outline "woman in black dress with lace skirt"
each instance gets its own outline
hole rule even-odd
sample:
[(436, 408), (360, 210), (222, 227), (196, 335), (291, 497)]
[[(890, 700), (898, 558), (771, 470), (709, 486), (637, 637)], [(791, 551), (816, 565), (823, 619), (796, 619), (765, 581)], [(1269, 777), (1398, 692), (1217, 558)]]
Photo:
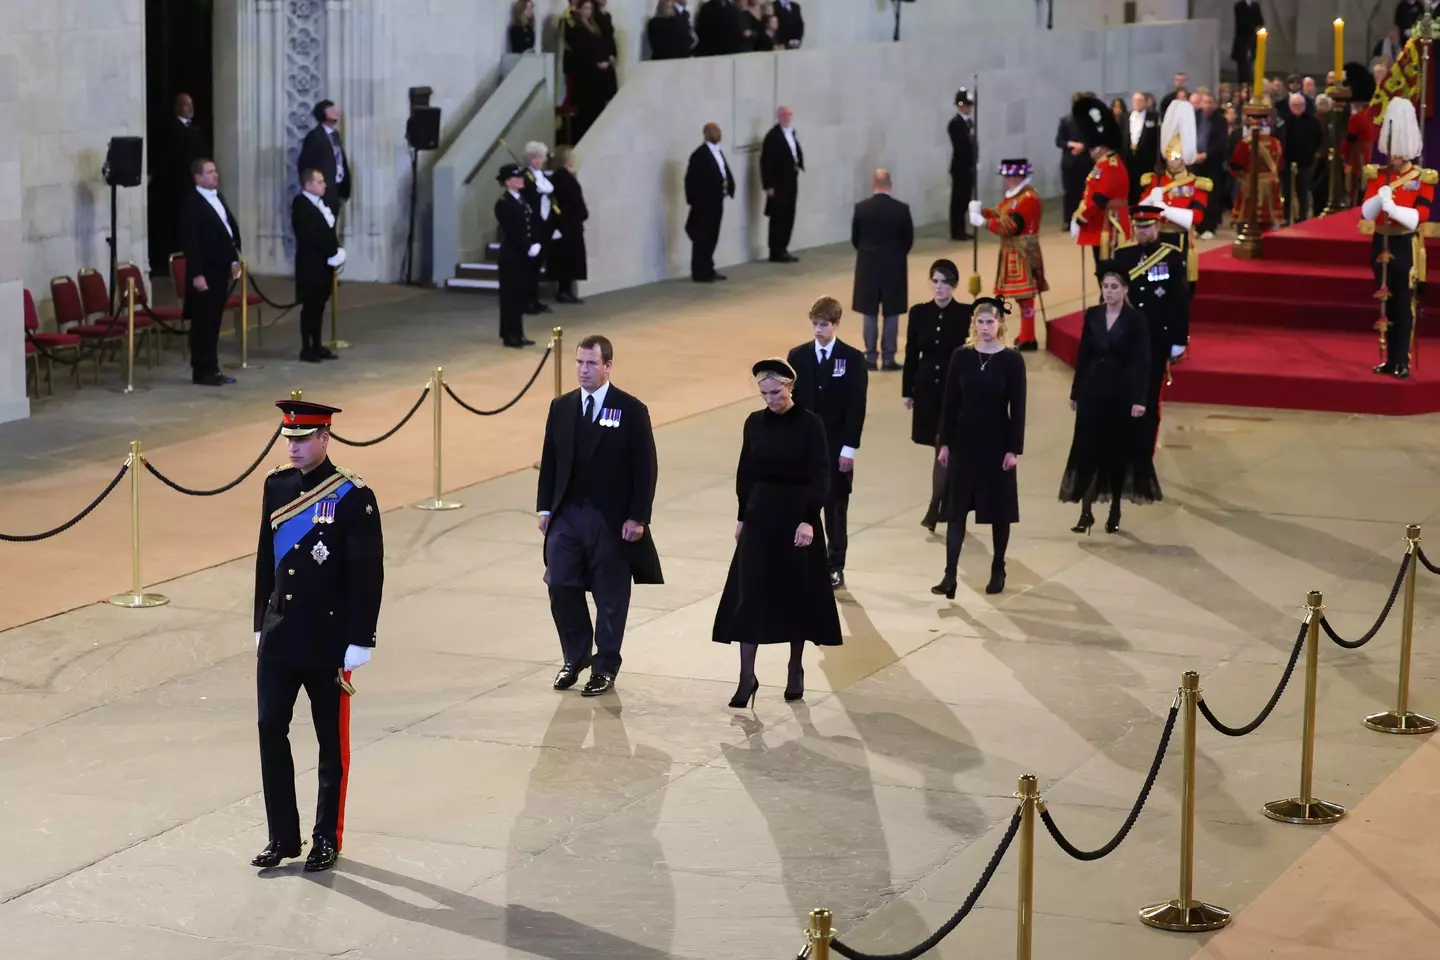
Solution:
[(1128, 303), (1129, 273), (1113, 261), (1101, 261), (1096, 270), (1103, 303), (1086, 310), (1072, 384), (1070, 406), (1075, 412), (1074, 437), (1058, 495), (1061, 502), (1082, 503), (1081, 517), (1071, 532), (1088, 534), (1094, 523), (1093, 502), (1110, 502), (1106, 533), (1119, 531), (1122, 497), (1143, 505), (1164, 499), (1153, 465), (1153, 439), (1143, 422), (1149, 380), (1150, 348), (1146, 317)]
[(967, 516), (973, 509), (977, 523), (991, 525), (993, 549), (991, 576), (985, 592), (997, 595), (1005, 586), (1005, 558), (1012, 523), (1019, 522), (1016, 466), (1023, 451), (1027, 392), (1024, 357), (1005, 343), (1004, 315), (1010, 310), (1001, 298), (978, 298), (972, 305), (972, 335), (967, 343), (955, 352), (948, 369), (939, 426), (940, 444), (938, 459), (948, 467), (948, 517), (945, 576), (931, 591), (953, 600), (957, 585), (958, 561), (964, 539)]
[(736, 481), (739, 512), (736, 534), (737, 543), (711, 636), (715, 642), (740, 644), (740, 670), (738, 688), (729, 705), (738, 709), (753, 703), (759, 686), (754, 667), (759, 644), (789, 644), (790, 652), (785, 699), (790, 702), (804, 698), (803, 652), (806, 641), (821, 645), (840, 645), (842, 641), (820, 514), (828, 493), (831, 470), (824, 427), (818, 416), (796, 405), (790, 397), (796, 373), (785, 360), (762, 360), (751, 369), (767, 408), (750, 415), (745, 424)]
[[(931, 266), (930, 275), (934, 293), (934, 300), (913, 306), (909, 311), (904, 362), (902, 372), (902, 400), (912, 412), (912, 441), (939, 454), (939, 423), (945, 378), (952, 355), (963, 345), (970, 333), (971, 305), (954, 300), (954, 290), (959, 278), (958, 267), (949, 259), (939, 259)], [(946, 469), (936, 455), (932, 460), (932, 497), (921, 524), (933, 533), (937, 524), (945, 522), (949, 512), (945, 501)]]

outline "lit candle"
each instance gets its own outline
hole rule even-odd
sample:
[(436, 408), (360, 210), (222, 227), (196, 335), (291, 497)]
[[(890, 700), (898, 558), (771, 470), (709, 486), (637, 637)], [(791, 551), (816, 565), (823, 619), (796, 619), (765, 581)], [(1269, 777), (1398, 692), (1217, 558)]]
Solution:
[(1266, 29), (1262, 27), (1256, 31), (1256, 47), (1254, 65), (1254, 81), (1252, 87), (1252, 97), (1257, 103), (1263, 98), (1265, 89), (1264, 83), (1266, 50), (1268, 35)]
[(1341, 84), (1344, 73), (1343, 63), (1344, 51), (1344, 19), (1336, 18), (1333, 22), (1334, 44), (1334, 69), (1337, 85)]

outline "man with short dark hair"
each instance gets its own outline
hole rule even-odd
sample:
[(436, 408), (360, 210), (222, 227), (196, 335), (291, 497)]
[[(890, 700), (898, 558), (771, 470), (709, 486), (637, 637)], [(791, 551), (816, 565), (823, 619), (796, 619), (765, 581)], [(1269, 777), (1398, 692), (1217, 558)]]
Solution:
[(497, 180), (505, 187), (494, 206), (494, 215), (498, 228), (499, 334), (505, 347), (521, 348), (534, 343), (525, 336), (523, 318), (529, 298), (534, 264), (543, 249), (538, 235), (540, 228), (532, 208), (526, 201), (522, 193), (526, 180), (524, 170), (517, 164), (506, 164), (498, 171)]
[(716, 272), (713, 257), (719, 238), (725, 200), (735, 196), (734, 176), (720, 148), (722, 132), (718, 124), (711, 122), (703, 127), (704, 142), (690, 156), (684, 180), (685, 199), (690, 209), (685, 226), (686, 233), (692, 243), (691, 277), (694, 282), (708, 283), (727, 278)]
[[(913, 220), (908, 205), (893, 198), (891, 173), (881, 167), (872, 176), (873, 197), (856, 204), (852, 218), (852, 246), (856, 249), (852, 309), (864, 317), (865, 363), (868, 369), (899, 370), (895, 358), (898, 334), (898, 315), (908, 309), (907, 259), (914, 240)], [(882, 314), (884, 318), (882, 329), (878, 320)]]
[(1162, 99), (1158, 111), (1159, 115), (1163, 117), (1168, 109), (1170, 103), (1187, 90), (1188, 82), (1188, 75), (1183, 72), (1176, 72), (1172, 79), (1172, 90)]
[(312, 112), (317, 125), (307, 134), (302, 143), (298, 163), (299, 170), (314, 169), (320, 171), (329, 186), (325, 196), (325, 204), (338, 216), (343, 202), (351, 199), (353, 175), (341, 142), (338, 130), (340, 111), (333, 101), (326, 99), (316, 104)]
[(238, 223), (219, 192), (219, 174), (215, 162), (201, 157), (192, 164), (192, 188), (181, 204), (181, 241), (185, 262), (184, 317), (190, 322), (189, 345), (193, 384), (215, 386), (235, 383), (234, 379), (221, 373), (218, 360), (218, 336), (232, 281), (239, 274), (242, 243)]
[[(581, 340), (574, 357), (579, 388), (552, 401), (547, 419), (539, 475), (537, 503), (552, 614), (560, 640), (564, 662), (553, 683), (555, 690), (569, 690), (587, 666), (592, 669), (582, 695), (594, 697), (612, 690), (622, 661), (621, 650), (632, 585), (664, 583), (658, 555), (648, 528), (659, 469), (648, 410), (642, 402), (610, 383), (614, 349), (606, 337), (592, 335)], [(588, 589), (594, 597), (597, 618), (593, 626), (584, 595)]]
[(296, 297), (301, 303), (300, 326), (302, 347), (299, 358), (302, 362), (317, 363), (339, 357), (321, 342), (324, 311), (332, 293), (336, 271), (344, 265), (346, 255), (338, 240), (336, 216), (323, 201), (328, 187), (323, 174), (313, 168), (302, 172), (302, 190), (292, 201), (292, 230), (296, 241), (295, 260), (295, 281)]

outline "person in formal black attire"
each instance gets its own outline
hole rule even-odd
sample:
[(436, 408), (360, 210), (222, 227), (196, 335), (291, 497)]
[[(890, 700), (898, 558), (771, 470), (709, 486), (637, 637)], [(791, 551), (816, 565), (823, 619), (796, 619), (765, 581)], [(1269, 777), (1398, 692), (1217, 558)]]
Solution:
[[(881, 168), (872, 177), (874, 196), (856, 204), (852, 218), (852, 245), (857, 251), (852, 302), (852, 310), (864, 316), (865, 363), (869, 369), (895, 370), (899, 314), (907, 308), (908, 296), (907, 256), (913, 245), (914, 229), (909, 206), (891, 197), (892, 181), (889, 171)], [(879, 316), (884, 315), (883, 332), (879, 326)]]
[(764, 25), (759, 0), (738, 0), (741, 22), (741, 46), (739, 52), (743, 53), (757, 51), (763, 35)]
[(791, 702), (804, 699), (803, 653), (806, 642), (827, 646), (840, 646), (842, 639), (836, 603), (827, 573), (826, 537), (820, 519), (832, 476), (825, 426), (817, 415), (792, 397), (798, 372), (779, 358), (760, 361), (751, 368), (767, 408), (753, 413), (746, 420), (736, 479), (738, 503), (737, 543), (711, 633), (715, 642), (740, 644), (740, 682), (728, 706), (735, 708), (752, 707), (760, 684), (754, 668), (759, 644), (789, 644), (790, 652), (784, 699)]
[(674, 0), (659, 0), (655, 15), (647, 23), (647, 37), (652, 61), (685, 58), (689, 56), (693, 40), (688, 17), (683, 18), (677, 14)]
[(732, 0), (705, 0), (696, 13), (694, 23), (697, 40), (694, 50), (694, 56), (722, 56), (740, 52), (744, 47), (743, 22), (740, 10)]
[(176, 96), (174, 114), (167, 128), (159, 175), (155, 180), (155, 194), (159, 215), (152, 220), (152, 268), (157, 274), (168, 271), (168, 256), (176, 250), (181, 235), (180, 216), (184, 199), (195, 189), (190, 168), (196, 160), (210, 156), (209, 137), (195, 119), (193, 101), (189, 94), (182, 92)]
[[(562, 648), (563, 664), (552, 685), (559, 691), (571, 688), (587, 665), (592, 669), (582, 695), (597, 696), (612, 690), (622, 662), (621, 649), (633, 584), (663, 584), (659, 558), (649, 526), (659, 467), (648, 410), (641, 401), (610, 383), (614, 349), (606, 337), (590, 335), (581, 340), (575, 355), (579, 387), (551, 402), (545, 429), (537, 495), (551, 610)], [(594, 597), (597, 618), (593, 626), (585, 598), (587, 589)]]
[(525, 312), (529, 314), (549, 313), (551, 308), (540, 300), (540, 279), (547, 269), (548, 253), (553, 243), (561, 238), (555, 235), (560, 232), (557, 225), (562, 208), (555, 196), (555, 188), (545, 167), (551, 153), (544, 143), (533, 141), (524, 146), (524, 182), (522, 196), (531, 211), (532, 240), (540, 245), (540, 251), (528, 260), (531, 269), (528, 282)]
[(517, 164), (506, 164), (500, 168), (497, 178), (506, 188), (496, 202), (493, 215), (498, 226), (499, 322), (499, 334), (505, 346), (515, 348), (527, 346), (534, 342), (525, 337), (523, 319), (529, 295), (533, 264), (541, 251), (534, 215), (522, 192), (526, 180), (524, 170)]
[(536, 38), (534, 4), (534, 0), (517, 0), (511, 6), (511, 21), (507, 32), (508, 48), (510, 53), (522, 54), (534, 51)]
[(1176, 72), (1172, 78), (1172, 89), (1162, 99), (1158, 107), (1157, 113), (1163, 117), (1169, 109), (1169, 105), (1178, 97), (1182, 96), (1189, 97), (1188, 84), (1188, 75), (1183, 72)]
[[(1086, 178), (1093, 166), (1093, 161), (1083, 141), (1082, 136), (1071, 115), (1067, 113), (1060, 120), (1055, 140), (1056, 147), (1061, 150), (1061, 173), (1063, 196), (1063, 216), (1060, 227), (1067, 231), (1084, 195)], [(1086, 92), (1077, 92), (1072, 98), (1072, 103), (1094, 95)]]
[(727, 278), (716, 272), (713, 257), (719, 238), (725, 199), (735, 197), (735, 179), (720, 147), (722, 132), (718, 124), (708, 122), (703, 129), (704, 142), (690, 155), (684, 181), (685, 196), (689, 211), (685, 226), (686, 233), (692, 243), (691, 277), (694, 282), (708, 283)]
[(778, 49), (785, 49), (782, 45), (780, 39), (780, 27), (778, 18), (772, 13), (764, 17), (763, 29), (756, 39), (756, 51), (761, 52), (771, 52)]
[(1303, 94), (1292, 94), (1289, 100), (1288, 109), (1279, 115), (1283, 122), (1277, 132), (1286, 166), (1295, 165), (1295, 177), (1291, 177), (1288, 170), (1282, 172), (1282, 189), (1292, 223), (1310, 218), (1314, 188), (1316, 160), (1324, 140), (1324, 134), (1319, 119), (1309, 110)]
[(1150, 350), (1143, 430), (1148, 433), (1151, 452), (1157, 449), (1161, 416), (1161, 397), (1172, 363), (1178, 363), (1188, 348), (1191, 301), (1187, 277), (1185, 252), (1179, 247), (1162, 239), (1160, 228), (1163, 212), (1160, 208), (1142, 205), (1130, 208), (1136, 243), (1116, 251), (1113, 259), (1117, 267), (1127, 272), (1130, 281), (1128, 302), (1147, 318)]
[(312, 112), (317, 124), (304, 138), (299, 155), (298, 168), (302, 176), (305, 170), (312, 169), (320, 171), (328, 185), (324, 201), (338, 217), (343, 203), (352, 197), (352, 170), (342, 145), (338, 130), (340, 111), (333, 101), (323, 100), (316, 104)]
[(302, 175), (302, 191), (292, 199), (292, 230), (296, 241), (295, 258), (296, 299), (301, 303), (300, 329), (302, 338), (300, 361), (317, 363), (338, 356), (321, 342), (324, 311), (332, 293), (334, 273), (345, 264), (346, 255), (338, 240), (335, 214), (323, 203), (327, 185), (320, 171), (308, 170)]
[(813, 304), (809, 315), (815, 339), (790, 349), (787, 361), (797, 374), (793, 389), (794, 401), (819, 416), (825, 427), (831, 472), (824, 509), (831, 586), (837, 589), (845, 586), (844, 572), (848, 543), (848, 505), (853, 486), (854, 464), (864, 426), (869, 378), (860, 350), (838, 339), (837, 334), (844, 308), (832, 297), (822, 297)]
[(795, 0), (774, 0), (774, 14), (778, 22), (776, 42), (777, 47), (787, 49), (799, 49), (803, 43), (805, 27), (801, 4)]
[(607, 56), (600, 77), (600, 107), (601, 111), (612, 100), (618, 91), (618, 76), (617, 72), (618, 54), (615, 29), (612, 16), (607, 10), (608, 0), (593, 0), (594, 5), (593, 18), (602, 38), (604, 52)]
[(1237, 0), (1234, 4), (1234, 37), (1232, 41), (1231, 58), (1235, 65), (1238, 79), (1243, 82), (1252, 76), (1256, 51), (1256, 31), (1265, 25), (1263, 12), (1259, 0)]
[(613, 52), (596, 16), (593, 0), (584, 0), (572, 9), (572, 22), (564, 33), (569, 91), (569, 98), (575, 109), (571, 130), (572, 143), (578, 143), (598, 117), (613, 94), (612, 83), (614, 77)]
[(1122, 130), (1126, 131), (1124, 158), (1131, 180), (1129, 204), (1133, 205), (1139, 201), (1142, 191), (1141, 179), (1145, 173), (1153, 174), (1158, 170), (1160, 154), (1160, 116), (1147, 108), (1148, 99), (1145, 93), (1138, 91), (1132, 94), (1131, 111), (1122, 121)]
[(557, 210), (554, 226), (558, 237), (552, 240), (547, 259), (547, 270), (557, 286), (556, 303), (580, 304), (584, 302), (577, 294), (577, 282), (588, 278), (587, 257), (584, 234), (588, 211), (581, 186), (573, 171), (574, 162), (571, 147), (557, 147), (548, 176), (554, 188), (554, 200)]
[(1394, 20), (1395, 25), (1399, 28), (1402, 38), (1409, 39), (1416, 25), (1424, 14), (1424, 7), (1420, 0), (1398, 0)]
[(970, 336), (971, 305), (953, 299), (960, 271), (949, 259), (940, 259), (932, 265), (929, 273), (935, 296), (932, 300), (912, 306), (909, 313), (901, 392), (904, 405), (912, 412), (912, 441), (932, 451), (932, 495), (921, 524), (933, 533), (938, 523), (947, 522), (948, 512), (946, 497), (947, 469), (938, 459), (941, 409), (944, 382), (951, 358)]
[(274, 404), (283, 412), (280, 431), (288, 445), (289, 465), (276, 468), (265, 478), (256, 562), (253, 619), (257, 648), (257, 687), (260, 760), (268, 833), (267, 845), (250, 863), (267, 870), (301, 853), (300, 823), (295, 796), (295, 771), (288, 734), (298, 691), (305, 688), (318, 745), (318, 797), (311, 849), (303, 869), (314, 872), (332, 868), (343, 846), (344, 807), (349, 767), (351, 672), (369, 662), (374, 647), (384, 580), (382, 526), (375, 494), (357, 475), (333, 464), (327, 454), (331, 420), (340, 409), (307, 401), (287, 400)]
[[(1228, 175), (1228, 160), (1231, 155), (1229, 128), (1224, 116), (1218, 109), (1214, 95), (1203, 88), (1196, 93), (1196, 117), (1197, 155), (1190, 171), (1197, 176), (1205, 178), (1217, 185), (1226, 183)], [(1212, 201), (1207, 205), (1203, 220), (1195, 228), (1203, 240), (1213, 239), (1214, 233), (1219, 226), (1227, 204), (1221, 201)]]
[(1151, 350), (1148, 319), (1126, 300), (1130, 282), (1129, 271), (1111, 261), (1101, 261), (1096, 270), (1103, 302), (1086, 310), (1070, 395), (1070, 405), (1075, 414), (1074, 434), (1059, 492), (1061, 502), (1082, 503), (1082, 514), (1072, 532), (1088, 534), (1094, 523), (1092, 503), (1110, 501), (1106, 532), (1118, 532), (1122, 497), (1141, 504), (1163, 499), (1153, 464), (1153, 445), (1143, 421), (1150, 381)]
[(973, 101), (968, 91), (962, 87), (956, 94), (956, 115), (950, 119), (947, 130), (952, 149), (950, 165), (951, 188), (949, 220), (951, 239), (958, 241), (969, 241), (967, 210), (970, 201), (974, 199), (976, 151), (974, 136)]
[(765, 213), (769, 220), (768, 244), (770, 262), (791, 263), (799, 261), (789, 250), (797, 207), (799, 174), (804, 171), (804, 151), (793, 128), (793, 110), (782, 104), (777, 110), (777, 123), (765, 135), (762, 145), (760, 164), (762, 186), (766, 194)]
[(948, 370), (939, 422), (940, 447), (936, 458), (949, 470), (946, 563), (943, 578), (931, 592), (953, 600), (957, 587), (958, 563), (964, 540), (967, 516), (973, 509), (977, 523), (991, 524), (993, 548), (991, 572), (986, 594), (1002, 593), (1006, 580), (1005, 560), (1011, 525), (1019, 521), (1016, 467), (1024, 446), (1027, 389), (1024, 356), (1006, 345), (1004, 318), (1010, 309), (1001, 298), (978, 298), (971, 306), (973, 330), (967, 343), (954, 354)]
[(235, 383), (234, 379), (221, 373), (218, 360), (218, 336), (232, 281), (239, 275), (242, 241), (237, 221), (218, 191), (219, 175), (216, 165), (206, 157), (192, 163), (192, 189), (184, 199), (181, 212), (181, 246), (185, 258), (186, 288), (183, 293), (183, 315), (189, 322), (189, 348), (193, 382), (198, 385), (217, 386)]

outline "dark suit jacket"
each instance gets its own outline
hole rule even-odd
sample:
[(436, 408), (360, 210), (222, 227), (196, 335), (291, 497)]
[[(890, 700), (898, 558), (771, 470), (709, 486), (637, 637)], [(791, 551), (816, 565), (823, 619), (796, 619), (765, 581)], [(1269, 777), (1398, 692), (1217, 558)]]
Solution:
[(792, 154), (781, 127), (777, 124), (768, 131), (763, 140), (760, 161), (761, 180), (763, 189), (786, 193), (794, 193), (798, 188), (799, 173), (804, 170), (804, 151), (797, 134), (793, 134), (795, 138), (796, 152)]
[(787, 8), (778, 2), (774, 4), (774, 12), (778, 22), (778, 29), (776, 39), (776, 46), (784, 48), (793, 46), (797, 47), (801, 45), (804, 35), (804, 21), (800, 3), (791, 0)]
[(1124, 149), (1123, 158), (1131, 179), (1131, 203), (1135, 202), (1141, 195), (1140, 179), (1143, 174), (1155, 172), (1159, 164), (1160, 144), (1160, 115), (1155, 111), (1146, 111), (1142, 130), (1138, 145), (1132, 149), (1129, 128), (1130, 119), (1128, 113), (1121, 125)]
[(817, 361), (815, 341), (811, 340), (790, 350), (787, 359), (797, 375), (792, 396), (797, 404), (819, 415), (825, 427), (832, 471), (837, 469), (839, 452), (845, 445), (859, 450), (865, 418), (868, 388), (868, 375), (863, 352), (836, 337), (826, 363), (822, 368)]
[(908, 297), (907, 256), (913, 245), (914, 231), (909, 206), (886, 194), (876, 194), (856, 204), (852, 220), (852, 245), (857, 251), (852, 302), (852, 310), (865, 315), (899, 316), (907, 311)]
[(523, 197), (518, 199), (505, 190), (496, 201), (494, 212), (499, 229), (499, 263), (509, 265), (523, 265), (529, 260), (528, 247), (536, 241), (537, 226), (533, 213)]
[(693, 228), (703, 224), (708, 225), (718, 222), (723, 212), (724, 199), (733, 198), (735, 191), (733, 171), (728, 158), (721, 154), (725, 161), (725, 173), (722, 179), (720, 169), (707, 144), (702, 143), (690, 156), (685, 176), (685, 197), (690, 210), (686, 225), (687, 234), (691, 233)]
[(697, 41), (694, 56), (722, 56), (740, 52), (744, 46), (744, 25), (740, 10), (733, 0), (704, 0), (703, 4), (696, 13), (694, 22)]
[(1146, 404), (1151, 353), (1148, 322), (1141, 312), (1128, 304), (1123, 307), (1113, 327), (1106, 329), (1106, 308), (1103, 304), (1089, 308), (1085, 314), (1070, 396), (1077, 403), (1106, 399), (1126, 398), (1132, 406)]
[(662, 60), (684, 58), (690, 55), (692, 40), (688, 17), (673, 16), (673, 17), (652, 17), (647, 24), (647, 37), (650, 49), (650, 60)]
[(1253, 3), (1247, 3), (1243, 0), (1237, 0), (1234, 5), (1235, 33), (1232, 43), (1231, 60), (1249, 60), (1254, 58), (1256, 47), (1256, 31), (1265, 25), (1263, 14), (1259, 0)]
[(164, 177), (169, 188), (177, 198), (193, 186), (192, 163), (196, 160), (210, 155), (209, 141), (204, 129), (192, 119), (189, 124), (184, 124), (178, 116), (170, 119), (165, 155)]
[(334, 153), (328, 134), (323, 125), (317, 125), (303, 139), (297, 167), (302, 177), (305, 169), (316, 169), (324, 175), (327, 184), (326, 203), (335, 210), (341, 201), (350, 200), (354, 171), (342, 145), (341, 152), (346, 178), (337, 184), (335, 179), (337, 171)]
[(199, 292), (193, 288), (193, 278), (198, 275), (205, 276), (211, 295), (223, 299), (229, 289), (232, 265), (240, 260), (242, 246), (238, 223), (220, 194), (220, 201), (226, 212), (230, 227), (230, 233), (207, 200), (194, 188), (183, 199), (181, 211), (181, 241), (186, 263), (186, 289), (184, 293), (187, 302), (186, 317), (193, 317), (188, 301)]
[(625, 544), (629, 554), (632, 575), (636, 583), (663, 583), (658, 554), (649, 528), (658, 472), (658, 464), (648, 409), (642, 402), (611, 384), (604, 398), (603, 407), (620, 411), (619, 424), (611, 427), (599, 426), (589, 429), (583, 427), (581, 396), (578, 388), (552, 401), (547, 417), (537, 491), (537, 510), (557, 513), (565, 503), (578, 456), (585, 461), (591, 501), (600, 511), (617, 539), (626, 519), (645, 524), (646, 530), (640, 541)]
[(975, 158), (972, 129), (969, 123), (958, 112), (950, 119), (947, 130), (952, 147), (950, 170), (951, 177), (973, 175)]
[(301, 192), (292, 199), (292, 229), (296, 240), (295, 263), (296, 296), (301, 301), (330, 294), (334, 269), (326, 261), (340, 249), (335, 228), (326, 222), (323, 213)]
[(1056, 147), (1062, 151), (1061, 168), (1063, 177), (1085, 176), (1093, 166), (1093, 161), (1087, 152), (1082, 152), (1078, 155), (1071, 153), (1067, 145), (1071, 142), (1083, 142), (1071, 116), (1067, 115), (1060, 119), (1055, 140)]

